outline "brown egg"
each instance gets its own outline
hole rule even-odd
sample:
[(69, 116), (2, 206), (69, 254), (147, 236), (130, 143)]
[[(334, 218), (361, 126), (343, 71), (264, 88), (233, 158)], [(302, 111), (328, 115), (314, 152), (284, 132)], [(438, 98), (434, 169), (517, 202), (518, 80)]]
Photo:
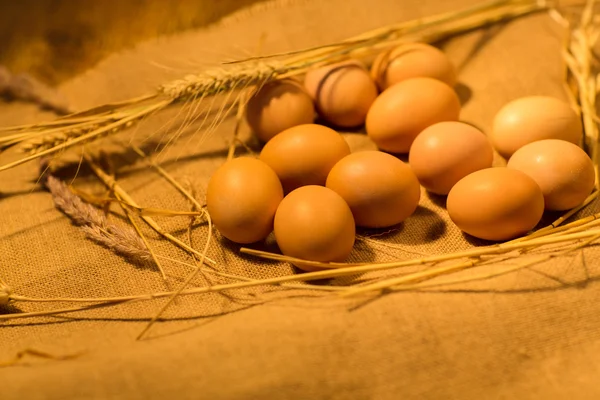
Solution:
[[(276, 240), (283, 254), (289, 256), (307, 260), (324, 262), (343, 261), (352, 250), (355, 239), (355, 223), (350, 209), (344, 200), (335, 192), (325, 187), (319, 186), (304, 186), (288, 194), (281, 203), (275, 215), (274, 230)], [(299, 263), (298, 268), (308, 270), (314, 270), (310, 267)]]
[(239, 243), (251, 243), (265, 239), (273, 229), (273, 222), (276, 210), (283, 197), (283, 191), (277, 175), (268, 165), (258, 159), (243, 157), (226, 162), (214, 173), (209, 182), (206, 195), (206, 202), (208, 211), (215, 226), (223, 236), (232, 241)]
[(368, 113), (366, 121), (366, 129), (367, 133), (380, 149), (394, 153), (407, 153), (413, 141), (419, 133), (429, 126), (442, 121), (457, 121), (460, 111), (460, 102), (455, 92), (447, 85), (437, 80), (430, 78), (412, 78), (393, 85), (382, 93), (373, 104)]
[(485, 135), (475, 127), (462, 122), (448, 121), (432, 125), (421, 132), (414, 141), (410, 149), (409, 158), (409, 164), (423, 187), (435, 194), (446, 195), (459, 180), (473, 172), (482, 169), (491, 167), (493, 159), (493, 149)]
[(260, 155), (260, 159), (270, 166), (278, 176), (286, 193), (304, 185), (324, 185), (330, 170), (339, 160), (350, 153), (350, 148), (342, 136), (335, 131), (324, 126), (311, 124), (297, 126), (286, 130), (275, 137), (265, 145)]
[(544, 211), (544, 201), (542, 191), (532, 178), (517, 170), (506, 168), (489, 168), (474, 172), (461, 180), (452, 188), (447, 199), (447, 210), (452, 221), (462, 230), (471, 235), (482, 239), (498, 241), (512, 239), (528, 232), (538, 224)]
[(582, 203), (593, 190), (595, 178), (594, 166), (590, 158), (580, 147), (567, 141), (552, 139), (548, 139), (527, 144), (515, 152), (508, 162), (507, 167), (522, 171), (532, 178), (540, 187), (544, 195), (545, 205), (546, 210), (567, 210), (575, 207)]
[(561, 139), (578, 145), (582, 136), (582, 124), (580, 118), (567, 103), (553, 97), (541, 96), (531, 96), (517, 99), (505, 105), (496, 115), (493, 122), (493, 127), (490, 138), (495, 149), (504, 157), (508, 159), (513, 153), (526, 144), (545, 139)]
[(272, 81), (264, 85), (250, 97), (246, 107), (246, 119), (253, 132), (261, 141), (266, 142), (279, 133), (284, 130), (297, 125), (310, 123), (314, 121), (315, 113), (313, 101), (300, 83), (290, 79)]
[(439, 80), (451, 86), (456, 85), (456, 72), (452, 63), (446, 55), (438, 49), (425, 43), (412, 43), (399, 46), (380, 53), (373, 63), (371, 70), (371, 74), (380, 89), (384, 90), (396, 83), (408, 79), (418, 77), (428, 77)]
[(327, 179), (326, 186), (340, 195), (350, 207), (357, 225), (372, 228), (388, 227), (400, 223), (416, 210), (420, 196), (420, 184), (409, 166), (393, 156), (379, 151), (361, 151), (349, 155), (340, 160), (332, 169)]
[(314, 100), (319, 114), (324, 120), (336, 126), (348, 128), (354, 127), (364, 124), (368, 110), (378, 94), (377, 88), (365, 67), (357, 61), (349, 61), (319, 68), (309, 71), (305, 78), (305, 87)]

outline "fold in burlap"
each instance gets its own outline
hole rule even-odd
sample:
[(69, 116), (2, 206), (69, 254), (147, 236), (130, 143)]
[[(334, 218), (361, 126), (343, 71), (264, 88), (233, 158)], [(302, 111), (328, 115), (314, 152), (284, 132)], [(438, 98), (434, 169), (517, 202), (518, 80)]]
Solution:
[[(9, 358), (22, 349), (35, 348), (61, 355), (83, 351), (81, 357), (66, 361), (26, 359), (24, 365), (0, 370), (1, 399), (287, 398), (368, 399), (426, 398), (439, 399), (525, 399), (599, 398), (600, 328), (598, 249), (590, 248), (536, 267), (487, 281), (426, 292), (409, 292), (387, 295), (358, 308), (319, 292), (296, 290), (287, 292), (265, 287), (232, 292), (229, 297), (216, 294), (184, 297), (168, 311), (147, 340), (136, 342), (134, 338), (163, 301), (145, 302), (53, 318), (8, 321), (0, 324), (0, 358)], [(212, 27), (144, 43), (133, 50), (109, 57), (94, 69), (62, 85), (61, 91), (77, 109), (130, 98), (153, 90), (158, 84), (231, 58), (289, 50), (335, 41), (387, 24), (476, 4), (475, 0), (416, 1), (305, 0), (268, 3), (241, 12)], [(0, 275), (20, 295), (43, 297), (102, 297), (162, 291), (165, 287), (155, 269), (136, 266), (86, 239), (80, 229), (53, 207), (51, 196), (37, 185), (38, 165), (34, 162), (0, 174)], [(536, 94), (563, 97), (560, 30), (547, 15), (534, 15), (499, 26), (466, 34), (443, 44), (458, 67), (464, 106), (461, 118), (487, 131), (494, 114), (505, 102), (520, 96)], [(149, 119), (130, 132), (105, 141), (113, 163), (121, 166), (116, 178), (143, 206), (186, 210), (190, 205), (149, 167), (119, 144), (133, 138), (151, 151), (158, 140), (174, 133), (186, 112), (169, 111)], [(394, 248), (359, 241), (351, 259), (380, 261), (456, 251), (474, 246), (451, 224), (439, 201), (424, 194), (418, 212), (395, 231), (376, 238), (402, 247)], [(179, 180), (194, 187), (201, 198), (211, 172), (224, 161), (234, 122), (229, 118), (209, 134), (196, 123), (159, 157), (165, 168)], [(238, 256), (238, 248), (215, 236), (209, 252), (223, 271), (259, 278), (292, 273), (291, 266)], [(32, 106), (14, 103), (0, 106), (1, 126), (51, 119), (51, 114), (39, 112)], [(156, 252), (190, 262), (189, 257), (145, 229)], [(76, 182), (78, 188), (100, 195), (105, 190), (85, 167)], [(156, 218), (167, 230), (186, 240), (186, 218)], [(75, 150), (54, 166), (65, 180), (76, 170), (66, 164), (79, 159)], [(347, 133), (346, 137), (355, 150), (374, 146), (361, 133)], [(190, 269), (164, 262), (174, 286)], [(205, 224), (194, 228), (193, 246), (201, 250), (207, 235)], [(15, 304), (22, 311), (42, 310), (67, 304)], [(168, 132), (143, 140), (170, 121)], [(217, 110), (225, 99), (203, 104)], [(10, 152), (1, 156), (3, 162), (19, 156)], [(200, 276), (193, 284), (206, 285)]]

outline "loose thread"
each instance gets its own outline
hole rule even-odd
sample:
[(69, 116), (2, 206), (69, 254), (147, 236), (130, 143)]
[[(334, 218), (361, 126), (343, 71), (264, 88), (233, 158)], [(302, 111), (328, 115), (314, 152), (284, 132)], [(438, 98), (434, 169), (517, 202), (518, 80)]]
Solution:
[(24, 358), (27, 356), (31, 356), (39, 358), (54, 360), (68, 360), (76, 358), (81, 356), (83, 352), (76, 353), (63, 355), (58, 355), (35, 349), (29, 348), (18, 352), (12, 359), (5, 361), (0, 361), (0, 368), (13, 366), (17, 364)]

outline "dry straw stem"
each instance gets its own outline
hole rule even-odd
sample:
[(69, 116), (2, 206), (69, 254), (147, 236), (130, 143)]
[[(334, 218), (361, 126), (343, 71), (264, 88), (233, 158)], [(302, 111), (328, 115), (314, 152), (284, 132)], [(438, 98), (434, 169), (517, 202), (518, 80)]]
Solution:
[[(122, 202), (119, 202), (123, 211), (131, 224), (135, 230), (135, 231), (146, 247), (151, 256), (152, 260), (154, 261), (157, 266), (159, 270), (164, 283), (168, 289), (170, 289), (164, 268), (163, 267), (156, 254), (150, 245), (147, 239), (127, 208), (123, 204)], [(119, 201), (118, 194), (115, 195)]]
[(206, 214), (208, 225), (208, 229), (206, 242), (198, 263), (194, 271), (190, 273), (181, 286), (169, 297), (167, 301), (159, 310), (137, 337), (137, 340), (141, 340), (145, 334), (149, 331), (152, 326), (162, 315), (172, 303), (192, 281), (200, 271), (199, 265), (203, 265), (204, 264), (212, 236), (212, 222), (208, 213)]
[(0, 166), (0, 172), (39, 158), (49, 156), (73, 146), (86, 143), (106, 134), (119, 131), (124, 126), (129, 123), (142, 118), (164, 108), (172, 102), (169, 100), (165, 100), (149, 106), (138, 112), (111, 123), (103, 127), (67, 141), (48, 149), (36, 153), (5, 165)]
[(600, 192), (598, 190), (594, 190), (594, 192), (587, 197), (582, 204), (568, 211), (556, 220), (550, 225), (533, 232), (529, 235), (514, 240), (511, 242), (520, 242), (534, 238), (542, 237), (547, 235), (558, 231), (562, 231), (564, 226), (560, 227), (565, 221), (584, 208), (596, 199), (597, 199)]
[[(195, 263), (195, 268), (193, 272), (189, 274), (181, 286), (169, 297), (167, 301), (159, 310), (142, 331), (138, 335), (137, 340), (141, 340), (143, 337), (163, 314), (166, 310), (176, 299), (181, 293), (192, 281), (202, 269), (202, 265), (204, 264), (212, 236), (212, 229), (213, 231), (212, 221), (208, 212), (204, 213), (208, 223), (208, 229), (206, 243), (199, 261), (198, 261), (193, 253), (192, 257)], [(154, 168), (164, 177), (184, 194), (192, 206), (192, 210), (200, 210), (201, 208), (200, 204), (196, 201), (195, 197), (190, 193), (174, 179), (159, 165), (155, 163), (153, 163)], [(191, 219), (188, 231), (190, 248), (193, 248), (192, 235), (192, 225), (193, 219)], [(146, 156), (141, 149), (137, 149), (138, 154), (142, 156)]]
[[(523, 238), (519, 238), (522, 240), (517, 240), (511, 241), (515, 243), (533, 239), (535, 238), (552, 236), (560, 234), (572, 233), (595, 226), (599, 223), (598, 218), (600, 218), (600, 214), (597, 213), (592, 215), (582, 218), (576, 220), (568, 224), (563, 225), (559, 227), (547, 230), (542, 229), (537, 231), (530, 235)], [(543, 232), (539, 235), (536, 235), (537, 232)]]
[[(411, 21), (398, 25), (396, 29), (382, 28), (374, 32), (380, 35), (369, 40), (363, 39), (356, 40), (357, 46), (338, 51), (338, 57), (349, 58), (361, 58), (375, 54), (392, 47), (409, 42), (434, 42), (475, 29), (527, 15), (534, 12), (545, 10), (547, 6), (545, 1), (527, 1), (517, 0), (515, 1), (495, 1), (484, 3), (469, 9)], [(332, 55), (328, 55), (318, 64), (325, 64), (335, 61)]]
[(153, 216), (176, 217), (186, 216), (193, 217), (206, 215), (203, 211), (185, 211), (148, 207), (137, 207), (117, 197), (100, 197), (75, 188), (70, 188), (74, 193), (88, 203), (101, 207), (105, 207), (108, 203), (117, 203), (121, 206), (126, 208), (131, 212), (137, 215), (144, 216)]
[(594, 63), (594, 55), (593, 50), (600, 37), (600, 17), (594, 15), (595, 0), (588, 0), (583, 10), (580, 21), (577, 27), (571, 29), (570, 22), (556, 10), (552, 10), (551, 14), (555, 21), (564, 27), (566, 34), (565, 47), (562, 53), (567, 69), (567, 87), (572, 88), (568, 83), (572, 78), (575, 88), (574, 96), (581, 111), (586, 141), (585, 142), (596, 169), (596, 189), (598, 189), (598, 166), (600, 162), (598, 149), (600, 136), (597, 121), (596, 101), (598, 93), (598, 82), (600, 75), (593, 67)]
[[(558, 251), (537, 257), (533, 261), (529, 260), (507, 268), (499, 272), (490, 273), (482, 275), (477, 275), (464, 279), (435, 283), (431, 285), (427, 284), (420, 285), (404, 286), (408, 283), (412, 283), (431, 279), (442, 275), (446, 275), (476, 266), (481, 259), (477, 259), (458, 263), (447, 266), (438, 267), (400, 277), (392, 278), (355, 288), (351, 288), (341, 293), (341, 297), (348, 297), (366, 293), (387, 290), (407, 290), (453, 284), (463, 283), (490, 278), (506, 274), (532, 266), (556, 257), (562, 256), (587, 246), (600, 238), (600, 235), (596, 235), (581, 243), (577, 244), (563, 251)], [(600, 215), (600, 213), (578, 221), (563, 227), (569, 233), (573, 233), (586, 230), (593, 226), (599, 225), (597, 219)], [(556, 235), (567, 234), (563, 232), (556, 232), (551, 235)], [(513, 257), (517, 259), (520, 257)]]
[(137, 121), (174, 103), (181, 100), (204, 98), (236, 88), (262, 84), (269, 80), (303, 73), (311, 66), (329, 63), (348, 57), (360, 57), (386, 45), (391, 45), (406, 36), (406, 40), (436, 40), (493, 23), (517, 17), (545, 9), (546, 3), (532, 0), (496, 0), (462, 10), (427, 18), (423, 18), (378, 29), (342, 42), (296, 52), (279, 61), (270, 60), (260, 61), (251, 60), (246, 62), (186, 77), (160, 86), (158, 93), (119, 103), (110, 104), (69, 116), (51, 123), (29, 126), (37, 128), (39, 134), (48, 133), (48, 128), (58, 126), (69, 127), (69, 119), (87, 118), (91, 122), (95, 116), (104, 117), (108, 113), (133, 105), (139, 106), (125, 116), (103, 127), (70, 139), (57, 145), (11, 163), (0, 166), (0, 172), (37, 158), (54, 154), (70, 147), (94, 140), (113, 131), (118, 131), (126, 124)]
[(249, 93), (246, 91), (240, 95), (238, 102), (237, 114), (236, 112), (235, 121), (233, 135), (228, 151), (227, 158), (227, 162), (233, 159), (235, 155), (236, 145), (240, 142), (239, 138), (239, 134), (243, 117), (245, 113)]
[[(393, 278), (368, 285), (358, 288), (352, 288), (342, 293), (343, 297), (351, 296), (372, 291), (385, 290), (395, 288), (400, 284), (404, 284), (412, 282), (426, 280), (475, 266), (482, 259), (478, 258), (466, 262), (431, 269), (402, 277)], [(548, 239), (553, 239), (582, 232), (590, 232), (590, 228), (600, 225), (600, 213), (599, 213), (574, 221), (561, 227), (544, 232), (544, 236)], [(481, 276), (473, 278), (473, 280), (487, 279), (531, 266), (548, 260), (552, 258), (564, 255), (587, 246), (600, 238), (600, 235), (593, 235), (591, 238), (564, 251), (554, 251), (549, 254), (538, 258), (532, 262), (528, 261), (520, 264), (516, 267), (511, 267), (499, 273), (488, 274)], [(509, 245), (516, 246), (527, 243), (527, 241), (539, 242), (542, 240), (533, 234), (522, 239), (522, 241), (515, 241), (504, 243), (505, 248)], [(452, 281), (452, 284), (469, 282), (471, 278), (466, 280)], [(511, 257), (511, 259), (517, 259), (520, 257)], [(423, 286), (413, 286), (413, 288), (421, 287)], [(523, 249), (530, 248), (524, 246)]]
[(118, 109), (121, 112), (127, 112), (125, 108), (134, 105), (138, 108), (141, 103), (148, 101), (153, 100), (158, 96), (155, 94), (151, 94), (134, 98), (119, 102), (108, 103), (79, 112), (60, 117), (52, 121), (6, 127), (0, 127), (0, 133), (7, 132), (21, 132), (12, 136), (24, 135), (28, 135), (35, 132), (48, 130), (62, 127), (63, 128), (83, 123), (92, 123), (104, 117), (110, 116), (114, 116)]
[(511, 273), (531, 267), (538, 264), (549, 260), (553, 258), (564, 256), (586, 247), (599, 239), (600, 239), (600, 234), (591, 237), (583, 242), (573, 246), (563, 251), (555, 253), (543, 255), (527, 261), (522, 262), (499, 271), (488, 273), (484, 273), (464, 278), (435, 282), (427, 282), (414, 285), (391, 286), (386, 288), (386, 290), (401, 291), (418, 290), (431, 289), (442, 286), (447, 286), (474, 282), (477, 281), (486, 280)]
[[(450, 266), (445, 266), (405, 276), (382, 281), (359, 288), (352, 288), (342, 294), (342, 296), (349, 296), (379, 290), (387, 290), (395, 287), (400, 284), (430, 279), (442, 275), (462, 270), (476, 265), (481, 258), (462, 263), (458, 263)], [(545, 236), (550, 238), (572, 234), (584, 231), (589, 231), (590, 228), (600, 225), (600, 213), (599, 213), (574, 221), (561, 227), (546, 231), (540, 236)], [(510, 268), (498, 274), (500, 275), (528, 267), (555, 257), (561, 256), (586, 246), (597, 240), (600, 236), (592, 236), (591, 238), (565, 251), (555, 251), (532, 262), (521, 263), (515, 268)], [(518, 246), (518, 244), (540, 238), (534, 234), (505, 244), (513, 244)], [(496, 276), (496, 273), (491, 275), (489, 274), (484, 275), (486, 279)], [(471, 280), (460, 280), (452, 283), (463, 283)], [(480, 277), (473, 278), (475, 280), (484, 279)], [(421, 287), (423, 286), (413, 286), (413, 288)], [(520, 257), (511, 257), (517, 259)]]
[[(29, 139), (21, 145), (21, 150), (26, 153), (32, 154), (36, 154), (74, 140), (86, 134), (99, 129), (99, 127), (107, 125), (109, 123), (97, 123), (84, 128), (75, 128), (63, 130), (54, 134), (46, 134), (42, 135), (38, 138), (33, 138)], [(128, 128), (133, 125), (134, 121), (129, 121), (121, 125), (113, 128), (109, 131), (105, 132), (107, 134), (115, 133), (120, 130)]]
[[(583, 232), (551, 238), (536, 239), (526, 244), (501, 244), (457, 253), (433, 256), (427, 258), (389, 263), (371, 264), (333, 269), (296, 275), (291, 275), (254, 281), (223, 284), (182, 290), (178, 295), (191, 295), (232, 290), (251, 287), (285, 283), (295, 281), (307, 281), (346, 276), (357, 275), (361, 273), (429, 263), (469, 257), (475, 257), (487, 254), (502, 254), (525, 246), (534, 247), (582, 240), (588, 239), (582, 243), (575, 246), (572, 250), (581, 248), (600, 238), (600, 228)], [(172, 296), (175, 292), (170, 291), (149, 294), (107, 298), (81, 299), (40, 299), (36, 301), (84, 302), (92, 302), (97, 303), (83, 306), (27, 313), (0, 315), (0, 320), (18, 319), (70, 313), (112, 306), (125, 303), (143, 301)], [(290, 260), (307, 264), (317, 264), (323, 267), (331, 267), (331, 264), (313, 262), (289, 258)], [(13, 301), (35, 301), (34, 299), (18, 296), (12, 296)], [(559, 253), (541, 256), (537, 261), (556, 257)], [(261, 252), (252, 252), (258, 254)]]
[[(33, 154), (40, 152), (99, 129), (113, 122), (119, 121), (136, 113), (144, 110), (144, 107), (137, 107), (132, 109), (102, 113), (93, 117), (77, 117), (60, 120), (61, 124), (57, 126), (50, 125), (42, 129), (33, 127), (30, 131), (22, 132), (0, 138), (0, 149), (5, 149), (17, 144), (21, 144), (21, 150)], [(134, 121), (130, 120), (122, 125), (104, 133), (110, 134), (129, 127), (133, 125)]]
[[(114, 178), (109, 175), (94, 161), (93, 161), (89, 155), (84, 154), (84, 158), (92, 170), (103, 183), (125, 201), (135, 207), (141, 208), (125, 190), (118, 184)], [(142, 215), (141, 218), (154, 230), (159, 234), (186, 251), (195, 254), (201, 258), (203, 254), (192, 248), (169, 233), (163, 230), (162, 228), (155, 220), (148, 216)], [(215, 264), (217, 263), (215, 261), (207, 257), (204, 258), (210, 263)]]
[[(372, 291), (388, 289), (393, 288), (401, 284), (405, 285), (409, 283), (431, 279), (441, 275), (449, 274), (476, 266), (482, 261), (481, 256), (465, 262), (461, 262), (447, 266), (433, 268), (420, 272), (365, 285), (362, 287), (349, 289), (341, 295), (345, 297)], [(542, 229), (537, 231), (530, 235), (507, 243), (517, 243), (542, 237), (542, 236), (551, 237), (581, 232), (600, 225), (600, 213), (598, 213), (572, 222), (555, 229), (546, 230)], [(541, 262), (551, 258), (565, 254), (574, 250), (570, 249), (566, 252), (562, 252), (558, 251), (551, 254), (547, 257), (538, 258), (535, 262), (523, 264), (516, 269), (521, 269)], [(584, 247), (598, 238), (594, 237), (583, 243)], [(499, 263), (498, 257), (494, 255), (491, 261), (496, 261)], [(515, 259), (519, 257), (510, 257), (507, 259)], [(581, 248), (581, 244), (574, 247)], [(481, 278), (475, 278), (476, 281)], [(539, 231), (540, 235), (536, 235)]]
[[(462, 279), (428, 284), (408, 286), (399, 286), (416, 282), (428, 280), (443, 275), (451, 274), (469, 268), (476, 266), (479, 260), (473, 260), (440, 267), (432, 268), (425, 271), (394, 278), (387, 279), (382, 281), (356, 288), (350, 288), (346, 291), (340, 293), (341, 297), (347, 297), (374, 292), (380, 292), (384, 290), (404, 290), (454, 284), (471, 282), (503, 275), (533, 266), (548, 260), (568, 254), (587, 246), (600, 238), (600, 234), (597, 234), (582, 243), (577, 244), (563, 251), (556, 252), (536, 257), (532, 260), (522, 262), (498, 272), (477, 275)], [(521, 257), (515, 257), (516, 260)]]
[(254, 61), (260, 61), (277, 57), (289, 57), (284, 59), (286, 65), (302, 64), (302, 68), (308, 68), (307, 63), (324, 63), (337, 57), (360, 56), (363, 50), (371, 51), (396, 44), (396, 40), (413, 40), (439, 39), (498, 22), (511, 19), (537, 11), (545, 10), (547, 6), (546, 1), (516, 0), (493, 0), (465, 9), (412, 20), (375, 29), (343, 41), (300, 50), (248, 58), (227, 63), (232, 64), (248, 63)]
[(340, 297), (348, 297), (363, 293), (367, 293), (399, 285), (417, 282), (434, 278), (439, 276), (453, 273), (473, 267), (478, 263), (478, 260), (471, 260), (469, 261), (461, 262), (446, 266), (434, 268), (419, 272), (389, 279), (366, 285), (360, 287), (352, 288), (340, 293)]
[[(193, 196), (162, 167), (148, 156), (143, 150), (132, 143), (131, 148), (151, 166), (165, 179), (183, 195), (189, 201), (194, 204), (197, 210), (203, 210), (205, 206), (199, 203), (197, 199)], [(197, 212), (204, 213), (203, 211), (199, 211)]]
[(544, 237), (530, 240), (525, 242), (513, 243), (502, 243), (484, 247), (476, 248), (454, 253), (442, 254), (409, 260), (384, 263), (366, 264), (327, 263), (304, 260), (272, 253), (245, 248), (241, 248), (241, 252), (262, 258), (280, 261), (285, 261), (295, 263), (302, 263), (314, 267), (326, 269), (323, 271), (307, 273), (298, 276), (298, 279), (306, 280), (321, 279), (358, 274), (368, 272), (440, 262), (463, 258), (479, 257), (485, 255), (489, 255), (504, 254), (512, 251), (549, 245), (577, 240), (586, 239), (600, 233), (599, 229), (582, 232), (562, 235), (555, 237)]
[(35, 147), (53, 143), (58, 140), (58, 136), (71, 137), (79, 136), (85, 133), (123, 117), (123, 114), (115, 113), (107, 115), (98, 115), (95, 119), (91, 120), (88, 118), (74, 118), (68, 125), (63, 124), (56, 126), (51, 125), (40, 131), (34, 128), (29, 131), (17, 133), (10, 135), (5, 135), (0, 138), (0, 149), (4, 150), (16, 144), (23, 143), (22, 149), (25, 150), (29, 146)]

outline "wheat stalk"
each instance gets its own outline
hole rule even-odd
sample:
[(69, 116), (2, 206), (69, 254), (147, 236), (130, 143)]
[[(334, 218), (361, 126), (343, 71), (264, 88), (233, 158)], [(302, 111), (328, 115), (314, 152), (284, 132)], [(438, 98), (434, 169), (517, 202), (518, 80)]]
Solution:
[(175, 100), (183, 100), (193, 96), (210, 96), (225, 92), (240, 86), (248, 86), (258, 84), (265, 82), (285, 73), (290, 72), (292, 67), (287, 67), (281, 63), (276, 61), (261, 62), (236, 66), (226, 69), (225, 68), (212, 70), (207, 71), (197, 75), (189, 75), (182, 79), (173, 81), (159, 86), (159, 92), (162, 93)]
[[(109, 122), (93, 124), (82, 128), (74, 128), (62, 130), (55, 133), (45, 134), (38, 137), (29, 139), (21, 144), (21, 150), (26, 153), (33, 155), (58, 146), (64, 144), (69, 144), (69, 142), (89, 133), (93, 132), (104, 126), (108, 125)], [(134, 121), (130, 120), (121, 125), (114, 127), (109, 131), (105, 131), (104, 135), (114, 134), (120, 130), (126, 129), (130, 127), (134, 124)], [(94, 139), (100, 137), (95, 135)]]
[[(72, 138), (58, 137), (49, 138), (42, 143), (49, 144), (59, 143), (51, 147), (43, 146), (42, 150), (14, 162), (0, 166), (0, 171), (6, 170), (37, 158), (51, 155), (70, 147), (94, 140), (107, 134), (122, 130), (126, 125), (181, 101), (197, 99), (201, 99), (238, 88), (261, 84), (269, 80), (301, 74), (311, 67), (337, 61), (341, 58), (362, 57), (386, 46), (390, 46), (404, 40), (414, 41), (419, 40), (429, 41), (436, 40), (490, 24), (547, 9), (545, 2), (532, 0), (495, 0), (466, 9), (432, 17), (414, 20), (381, 28), (341, 42), (285, 54), (283, 60), (250, 60), (240, 64), (231, 65), (194, 75), (158, 86), (157, 93), (115, 104), (102, 106), (69, 117), (74, 119), (85, 118), (92, 122), (95, 115), (104, 117), (109, 113), (127, 106), (150, 102), (103, 127)], [(33, 125), (39, 127), (38, 133), (44, 134), (52, 124)], [(66, 128), (69, 124), (69, 118), (54, 122)], [(18, 141), (28, 137), (21, 132), (13, 140)], [(15, 127), (14, 130), (22, 131), (23, 127)]]
[(67, 149), (75, 145), (83, 144), (94, 140), (104, 135), (121, 130), (124, 126), (130, 122), (141, 119), (159, 110), (163, 109), (173, 102), (171, 100), (164, 100), (148, 106), (130, 115), (125, 116), (98, 129), (85, 133), (80, 136), (70, 139), (55, 146), (41, 151), (5, 165), (0, 166), (0, 172), (42, 157), (46, 157)]

